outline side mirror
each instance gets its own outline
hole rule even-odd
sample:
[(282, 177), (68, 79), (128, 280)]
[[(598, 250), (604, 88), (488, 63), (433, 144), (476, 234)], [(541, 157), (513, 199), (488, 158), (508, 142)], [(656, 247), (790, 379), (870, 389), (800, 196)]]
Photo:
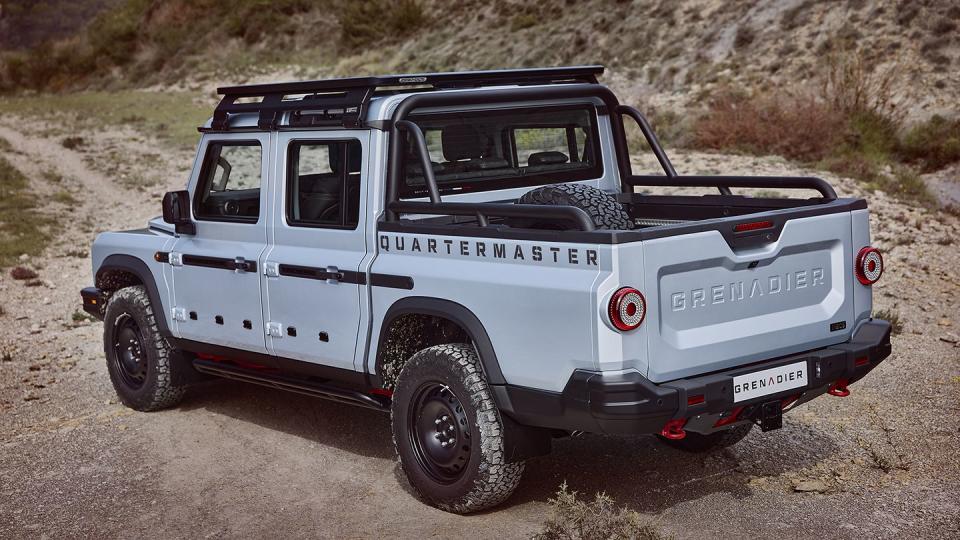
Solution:
[(196, 234), (196, 229), (195, 225), (190, 218), (190, 201), (189, 192), (185, 190), (168, 192), (164, 196), (162, 202), (162, 212), (164, 222), (175, 225), (175, 232), (179, 234)]

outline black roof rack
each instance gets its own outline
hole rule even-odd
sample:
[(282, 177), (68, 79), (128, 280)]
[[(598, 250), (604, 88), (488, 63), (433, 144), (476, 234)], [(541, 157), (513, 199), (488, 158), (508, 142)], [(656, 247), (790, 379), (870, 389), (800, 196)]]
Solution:
[(230, 114), (259, 113), (258, 129), (276, 129), (282, 112), (291, 112), (291, 127), (329, 126), (358, 127), (362, 121), (369, 100), (378, 93), (402, 91), (422, 91), (504, 85), (560, 84), (565, 83), (597, 83), (597, 76), (603, 73), (605, 67), (598, 65), (586, 66), (457, 72), (406, 74), (222, 87), (218, 88), (218, 93), (224, 96), (215, 110), (211, 127), (215, 131), (228, 130)]

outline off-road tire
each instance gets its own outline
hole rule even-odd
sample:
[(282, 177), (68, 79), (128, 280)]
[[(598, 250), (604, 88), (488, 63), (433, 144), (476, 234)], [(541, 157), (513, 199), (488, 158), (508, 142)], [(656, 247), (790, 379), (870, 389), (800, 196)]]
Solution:
[[(394, 392), (391, 413), (393, 440), (401, 468), (418, 495), (427, 503), (445, 511), (463, 514), (479, 511), (500, 504), (508, 498), (519, 483), (524, 467), (524, 462), (507, 463), (505, 456), (505, 429), (473, 347), (466, 344), (444, 344), (426, 348), (413, 355), (400, 372)], [(437, 479), (422, 462), (425, 450), (418, 450), (418, 419), (428, 425), (434, 423), (424, 409), (416, 412), (422, 390), (438, 384), (447, 389), (462, 407), (462, 419), (468, 423), (463, 433), (458, 432), (457, 447), (469, 435), (469, 457), (465, 458), (460, 477), (444, 482)]]
[[(172, 360), (173, 351), (166, 339), (160, 334), (154, 310), (144, 286), (133, 286), (120, 289), (110, 296), (104, 319), (104, 346), (109, 376), (119, 398), (126, 406), (139, 411), (153, 411), (171, 407), (180, 402), (186, 390), (186, 385), (174, 383), (184, 378), (176, 377), (174, 370), (184, 368)], [(130, 382), (130, 376), (125, 374), (118, 352), (119, 328), (128, 326), (134, 324), (139, 332), (140, 343), (138, 349), (143, 362), (147, 363), (141, 374), (142, 380), (139, 385)]]
[(688, 452), (695, 453), (701, 453), (713, 451), (731, 446), (739, 442), (749, 434), (753, 426), (750, 422), (721, 431), (706, 435), (688, 431), (686, 435), (683, 439), (675, 440), (668, 439), (659, 435), (660, 440), (669, 446)]
[[(596, 228), (607, 230), (628, 230), (632, 228), (632, 221), (620, 203), (611, 195), (597, 188), (582, 184), (555, 184), (536, 188), (524, 194), (518, 202), (522, 204), (550, 205), (555, 206), (570, 206), (582, 209), (589, 215)], [(526, 225), (533, 227), (539, 225), (534, 221)]]

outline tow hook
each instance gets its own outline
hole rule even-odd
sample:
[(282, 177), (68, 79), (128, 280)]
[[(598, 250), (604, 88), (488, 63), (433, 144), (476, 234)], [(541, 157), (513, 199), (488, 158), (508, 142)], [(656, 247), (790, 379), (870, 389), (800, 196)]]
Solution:
[(847, 379), (839, 379), (833, 383), (830, 387), (828, 391), (829, 394), (838, 397), (846, 397), (850, 395), (850, 391), (847, 387), (848, 382)]
[(680, 440), (685, 438), (686, 434), (683, 428), (687, 421), (687, 419), (674, 419), (667, 422), (661, 432), (661, 436), (667, 439), (674, 440)]

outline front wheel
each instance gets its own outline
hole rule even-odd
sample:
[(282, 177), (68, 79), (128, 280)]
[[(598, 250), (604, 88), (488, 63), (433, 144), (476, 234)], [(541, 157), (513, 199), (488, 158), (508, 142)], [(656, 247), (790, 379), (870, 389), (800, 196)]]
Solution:
[(173, 363), (171, 356), (173, 351), (164, 337), (160, 334), (153, 308), (144, 286), (134, 286), (118, 290), (111, 297), (106, 309), (104, 321), (104, 343), (108, 372), (118, 397), (126, 406), (139, 411), (153, 411), (176, 405), (182, 398), (186, 389), (185, 385), (177, 383), (175, 369), (183, 367)]
[(413, 487), (424, 501), (443, 510), (464, 514), (492, 507), (507, 499), (519, 483), (524, 466), (522, 462), (507, 463), (504, 450), (504, 426), (480, 367), (479, 360), (472, 346), (465, 344), (445, 344), (427, 348), (415, 354), (401, 370), (393, 396), (391, 414), (394, 445), (403, 471)]

